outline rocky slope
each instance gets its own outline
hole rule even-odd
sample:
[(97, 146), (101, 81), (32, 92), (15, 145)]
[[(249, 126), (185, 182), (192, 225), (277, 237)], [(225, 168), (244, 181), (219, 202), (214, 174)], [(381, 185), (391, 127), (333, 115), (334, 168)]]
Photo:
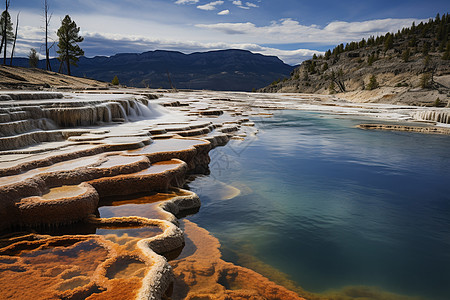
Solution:
[(354, 101), (393, 103), (404, 103), (416, 105), (432, 105), (443, 106), (448, 105), (450, 92), (450, 62), (449, 57), (450, 45), (449, 40), (450, 16), (447, 14), (440, 18), (405, 29), (394, 34), (388, 33), (383, 36), (344, 45), (338, 45), (335, 49), (327, 51), (324, 56), (314, 57), (310, 60), (305, 61), (291, 73), (291, 77), (283, 80), (278, 80), (260, 90), (264, 92), (293, 92), (331, 94), (338, 93), (339, 97)]
[(5, 66), (0, 66), (0, 89), (19, 89), (38, 90), (46, 88), (55, 88), (62, 89), (66, 88), (85, 89), (101, 89), (106, 88), (109, 84), (107, 83), (85, 78), (80, 78), (34, 68), (13, 67)]

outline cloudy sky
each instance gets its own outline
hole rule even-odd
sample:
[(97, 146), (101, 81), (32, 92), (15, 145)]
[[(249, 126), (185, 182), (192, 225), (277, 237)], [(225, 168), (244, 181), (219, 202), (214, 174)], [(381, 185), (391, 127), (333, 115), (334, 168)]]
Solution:
[[(198, 0), (48, 0), (52, 17), (50, 25), (52, 41), (57, 41), (56, 31), (65, 15), (69, 14), (81, 29), (81, 33), (86, 39), (80, 45), (85, 51), (85, 55), (89, 57), (100, 55), (110, 56), (119, 53), (138, 53), (157, 49), (181, 51), (185, 53), (234, 48), (244, 49), (268, 55), (276, 55), (289, 64), (297, 64), (310, 57), (315, 53), (324, 51), (341, 42), (357, 41), (364, 37), (395, 31), (412, 23), (435, 17), (436, 13), (447, 13), (448, 1), (424, 0), (376, 0), (321, 0), (317, 1), (305, 0), (220, 0), (216, 1)], [(43, 54), (44, 27), (43, 10), (43, 0), (11, 0), (10, 9), (14, 25), (16, 16), (20, 11), (17, 56), (26, 56), (33, 47)], [(50, 53), (55, 56), (56, 44)]]

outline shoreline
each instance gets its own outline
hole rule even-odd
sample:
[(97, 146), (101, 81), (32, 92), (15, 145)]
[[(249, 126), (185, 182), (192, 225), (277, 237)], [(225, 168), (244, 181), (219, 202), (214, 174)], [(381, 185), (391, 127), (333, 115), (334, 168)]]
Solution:
[[(2, 109), (13, 109), (9, 115), (17, 119), (4, 120), (8, 133), (2, 140), (0, 189), (2, 213), (0, 229), (15, 226), (35, 228), (75, 223), (84, 220), (96, 228), (156, 227), (162, 230), (161, 234), (148, 238), (89, 235), (76, 235), (56, 237), (40, 234), (11, 240), (9, 245), (0, 247), (0, 257), (12, 262), (8, 268), (23, 268), (22, 258), (12, 259), (25, 249), (32, 252), (43, 248), (58, 249), (57, 243), (68, 243), (68, 249), (83, 243), (94, 243), (98, 252), (106, 252), (104, 260), (91, 274), (75, 276), (61, 275), (59, 286), (72, 282), (71, 289), (62, 289), (61, 295), (93, 295), (99, 292), (106, 295), (118, 287), (117, 282), (125, 279), (117, 277), (119, 273), (117, 265), (125, 265), (129, 276), (139, 278), (143, 283), (138, 292), (131, 284), (128, 293), (136, 293), (136, 299), (161, 298), (171, 282), (171, 272), (166, 260), (159, 255), (182, 248), (183, 236), (176, 216), (200, 206), (200, 201), (194, 193), (182, 190), (187, 173), (201, 174), (208, 171), (209, 153), (212, 148), (226, 144), (230, 138), (246, 141), (258, 133), (250, 118), (268, 118), (271, 110), (295, 109), (375, 118), (378, 114), (390, 121), (410, 121), (418, 108), (383, 105), (359, 105), (316, 95), (276, 95), (226, 92), (198, 91), (165, 94), (158, 99), (148, 96), (149, 92), (133, 88), (127, 96), (114, 90), (113, 95), (106, 92), (58, 95), (53, 99), (23, 99), (8, 106), (8, 100), (0, 102)], [(104, 197), (132, 195), (137, 192), (153, 192), (158, 190), (170, 191), (176, 195), (166, 195), (166, 200), (156, 207), (161, 220), (127, 216), (104, 218), (93, 215)], [(280, 293), (293, 296), (284, 288), (271, 283), (255, 272), (219, 260), (220, 254), (215, 256), (214, 264), (223, 266), (219, 273), (226, 274), (223, 293), (230, 295), (238, 292), (228, 291), (240, 274), (257, 279), (256, 283), (247, 285), (258, 293), (275, 298)], [(34, 106), (41, 105), (41, 111), (32, 111), (43, 119), (49, 117), (58, 124), (76, 128), (60, 129), (52, 127), (39, 128), (39, 134), (26, 132), (37, 124), (19, 119), (27, 116), (31, 101)], [(89, 113), (73, 109), (82, 101), (84, 107), (89, 107)], [(133, 270), (135, 264), (147, 266), (145, 272)], [(207, 268), (198, 272), (212, 275), (217, 273)], [(54, 102), (63, 99), (61, 107), (54, 110)], [(271, 287), (270, 292), (262, 288), (260, 281)], [(151, 106), (157, 104), (167, 107), (170, 111)], [(67, 111), (80, 113), (68, 117)], [(195, 226), (185, 222), (192, 232)], [(18, 108), (19, 103), (23, 104), (23, 113)], [(217, 284), (221, 277), (214, 276)]]

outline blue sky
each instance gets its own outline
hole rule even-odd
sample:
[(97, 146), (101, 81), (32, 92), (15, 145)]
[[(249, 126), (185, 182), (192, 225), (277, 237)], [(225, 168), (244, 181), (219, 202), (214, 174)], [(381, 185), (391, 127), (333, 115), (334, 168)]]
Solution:
[[(57, 41), (56, 32), (64, 15), (69, 14), (81, 29), (85, 40), (81, 45), (88, 57), (128, 52), (138, 53), (157, 49), (181, 51), (185, 53), (234, 48), (244, 49), (268, 55), (276, 55), (288, 64), (297, 64), (306, 59), (339, 43), (360, 40), (361, 38), (397, 30), (409, 25), (414, 21), (418, 22), (448, 11), (448, 1), (398, 1), (328, 0), (314, 1), (292, 0), (136, 0), (48, 0), (52, 17), (50, 27), (52, 40)], [(10, 11), (15, 24), (15, 15), (20, 11), (19, 36), (17, 47), (18, 56), (26, 56), (32, 46), (43, 54), (43, 0), (11, 0)], [(55, 46), (51, 53), (55, 53)]]

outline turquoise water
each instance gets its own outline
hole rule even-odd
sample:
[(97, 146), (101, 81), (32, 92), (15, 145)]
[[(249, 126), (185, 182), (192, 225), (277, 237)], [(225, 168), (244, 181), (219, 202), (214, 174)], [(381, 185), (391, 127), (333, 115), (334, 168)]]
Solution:
[[(223, 246), (224, 259), (236, 263), (243, 262), (239, 254), (246, 253), (286, 274), (300, 286), (311, 292), (323, 292), (348, 286), (361, 285), (378, 287), (386, 291), (431, 299), (449, 299), (450, 291), (450, 136), (398, 132), (366, 131), (355, 128), (363, 120), (296, 111), (279, 111), (271, 119), (256, 120), (261, 133), (255, 138), (250, 138), (243, 142), (233, 141), (225, 147), (212, 150), (211, 176), (197, 179), (189, 185), (203, 200), (200, 212), (188, 218), (218, 237)], [(235, 198), (219, 197), (214, 187), (224, 188), (219, 182), (241, 189), (241, 194)]]

